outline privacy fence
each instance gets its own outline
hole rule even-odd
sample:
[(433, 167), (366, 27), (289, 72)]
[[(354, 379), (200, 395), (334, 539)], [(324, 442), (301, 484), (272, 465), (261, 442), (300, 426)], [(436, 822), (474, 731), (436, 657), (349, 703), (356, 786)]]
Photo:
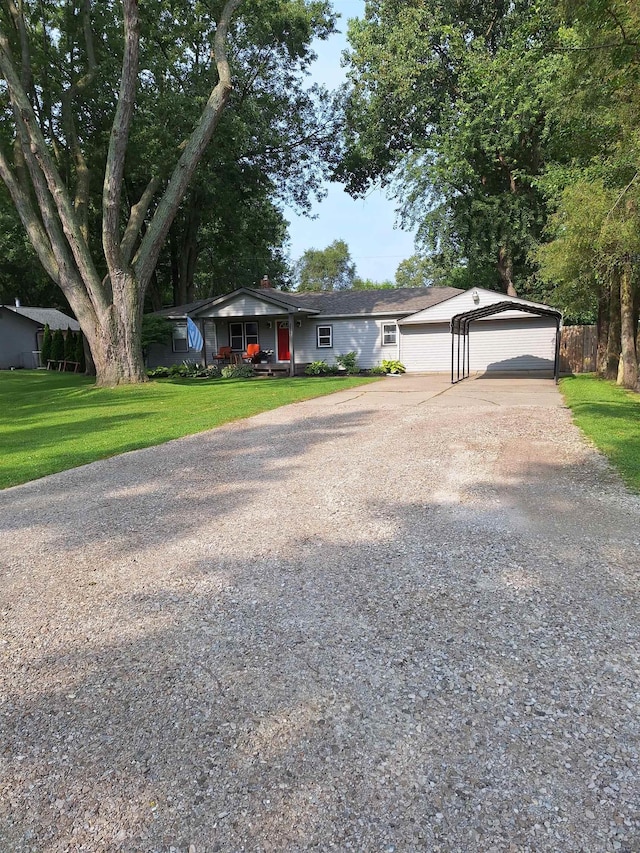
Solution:
[(596, 372), (597, 338), (597, 328), (594, 324), (586, 326), (572, 326), (564, 327), (561, 332), (560, 349), (560, 374), (572, 374)]

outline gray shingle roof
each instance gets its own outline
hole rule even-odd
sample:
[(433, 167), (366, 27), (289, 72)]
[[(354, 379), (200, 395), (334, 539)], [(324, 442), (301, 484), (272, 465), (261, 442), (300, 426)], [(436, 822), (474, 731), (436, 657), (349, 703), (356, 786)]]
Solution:
[(405, 288), (316, 292), (303, 292), (291, 294), (302, 307), (315, 309), (325, 316), (382, 314), (411, 314), (452, 298), (463, 291), (455, 288), (443, 287), (426, 287), (422, 288)]
[(42, 326), (48, 324), (51, 330), (55, 330), (60, 329), (65, 330), (69, 328), (73, 331), (80, 331), (80, 324), (74, 319), (56, 309), (32, 307), (14, 306), (7, 305), (2, 307), (12, 311)]
[[(425, 287), (423, 288), (407, 288), (287, 293), (275, 290), (259, 289), (252, 291), (254, 295), (282, 305), (317, 312), (324, 316), (344, 316), (381, 314), (408, 315), (445, 301), (462, 292), (460, 289), (445, 287)], [(229, 293), (223, 297), (216, 297), (161, 310), (157, 315), (175, 318), (198, 314), (199, 310), (234, 295)]]

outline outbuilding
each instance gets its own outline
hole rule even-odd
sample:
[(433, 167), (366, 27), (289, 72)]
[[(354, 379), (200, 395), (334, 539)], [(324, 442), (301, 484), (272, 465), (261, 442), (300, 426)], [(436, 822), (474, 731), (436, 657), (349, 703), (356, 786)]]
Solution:
[(57, 309), (33, 307), (25, 307), (17, 304), (0, 306), (0, 369), (19, 368), (37, 368), (41, 366), (40, 355), (45, 324), (53, 331), (57, 330), (78, 332), (81, 328), (77, 321)]

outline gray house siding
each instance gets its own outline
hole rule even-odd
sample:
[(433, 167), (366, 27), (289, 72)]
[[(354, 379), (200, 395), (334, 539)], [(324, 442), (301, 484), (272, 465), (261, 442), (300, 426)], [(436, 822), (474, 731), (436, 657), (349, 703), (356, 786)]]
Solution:
[[(394, 318), (356, 318), (350, 319), (329, 317), (311, 319), (302, 322), (302, 327), (294, 329), (296, 363), (306, 363), (323, 360), (330, 364), (336, 364), (336, 356), (355, 351), (358, 355), (359, 366), (368, 369), (380, 364), (383, 359), (398, 359), (398, 345), (382, 345), (382, 327), (384, 323), (396, 324)], [(317, 347), (317, 326), (330, 326), (332, 330), (333, 343), (332, 347)]]
[(220, 347), (229, 345), (229, 322), (258, 322), (259, 343), (262, 349), (276, 351), (276, 321), (263, 318), (254, 318), (250, 316), (245, 318), (232, 317), (228, 319), (214, 319), (207, 318), (193, 320), (203, 334), (205, 345), (205, 353), (191, 349), (187, 352), (174, 352), (172, 342), (165, 345), (154, 344), (150, 347), (147, 359), (147, 366), (151, 368), (162, 366), (170, 367), (175, 364), (181, 364), (186, 360), (204, 362), (206, 357), (206, 364), (211, 364)]
[(19, 368), (34, 368), (38, 366), (34, 352), (38, 350), (38, 340), (37, 336), (38, 326), (31, 321), (9, 310), (0, 308), (0, 369)]

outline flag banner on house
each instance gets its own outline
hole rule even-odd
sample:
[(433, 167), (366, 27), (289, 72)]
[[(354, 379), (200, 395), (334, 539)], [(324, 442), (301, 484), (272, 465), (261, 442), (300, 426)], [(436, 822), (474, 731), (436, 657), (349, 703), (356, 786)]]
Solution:
[(190, 349), (197, 351), (201, 351), (203, 349), (204, 341), (200, 331), (192, 319), (189, 317), (187, 318), (188, 340)]

